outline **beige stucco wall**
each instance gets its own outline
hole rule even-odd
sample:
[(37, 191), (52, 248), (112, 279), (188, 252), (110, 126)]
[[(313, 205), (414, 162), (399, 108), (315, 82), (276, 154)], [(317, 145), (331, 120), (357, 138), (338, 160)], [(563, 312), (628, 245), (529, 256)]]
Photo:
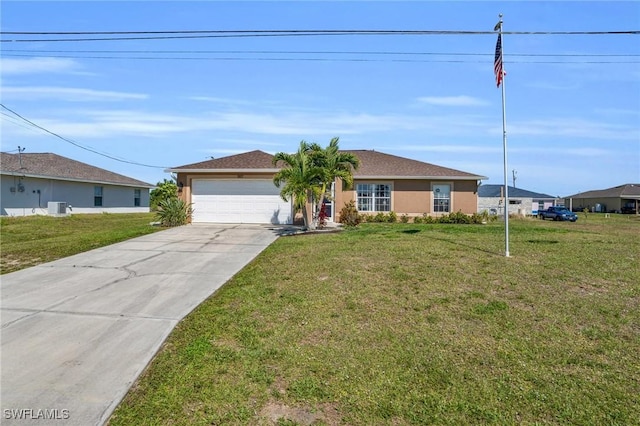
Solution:
[(478, 185), (476, 180), (471, 181), (454, 181), (454, 191), (452, 212), (462, 211), (463, 213), (472, 214), (477, 212), (477, 189)]
[(354, 188), (343, 191), (341, 182), (336, 183), (335, 200), (336, 221), (339, 219), (339, 213), (346, 203), (356, 199), (355, 186), (359, 183), (378, 183), (391, 185), (391, 209), (398, 214), (406, 214), (410, 216), (418, 216), (425, 213), (432, 214), (433, 206), (433, 199), (432, 184), (450, 184), (452, 189), (450, 211), (454, 212), (461, 211), (467, 214), (477, 213), (477, 184), (475, 180), (467, 181), (407, 180), (398, 180), (392, 181), (381, 179), (379, 180), (354, 180)]

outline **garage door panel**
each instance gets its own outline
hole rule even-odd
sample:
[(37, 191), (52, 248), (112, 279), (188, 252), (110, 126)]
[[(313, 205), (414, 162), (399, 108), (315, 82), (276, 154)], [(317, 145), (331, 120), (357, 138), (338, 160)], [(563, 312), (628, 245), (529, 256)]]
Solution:
[(292, 223), (292, 212), (291, 203), (281, 199), (278, 189), (271, 180), (211, 180), (200, 179), (192, 181), (193, 222), (243, 223), (259, 223), (288, 224)]

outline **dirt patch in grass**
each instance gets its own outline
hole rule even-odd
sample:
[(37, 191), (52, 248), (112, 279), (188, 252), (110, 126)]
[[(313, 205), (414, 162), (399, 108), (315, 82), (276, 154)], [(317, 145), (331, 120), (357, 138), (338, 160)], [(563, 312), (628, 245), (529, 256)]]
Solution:
[(318, 424), (335, 425), (340, 424), (341, 417), (336, 407), (332, 404), (319, 404), (315, 407), (305, 406), (291, 406), (281, 403), (270, 401), (260, 410), (259, 417), (261, 420), (265, 420), (274, 425), (278, 424), (284, 420), (297, 424), (307, 426)]

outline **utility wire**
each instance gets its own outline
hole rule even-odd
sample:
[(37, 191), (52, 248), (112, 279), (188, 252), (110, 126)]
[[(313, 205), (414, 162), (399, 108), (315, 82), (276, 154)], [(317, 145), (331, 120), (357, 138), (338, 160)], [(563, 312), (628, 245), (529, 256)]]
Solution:
[[(54, 55), (46, 55), (46, 57), (53, 58), (96, 59), (116, 59), (139, 60), (197, 60), (220, 61), (279, 61), (302, 62), (387, 62), (410, 63), (485, 63), (487, 61), (462, 59), (394, 59), (348, 58), (280, 58), (269, 57), (265, 58), (259, 57), (192, 57), (170, 56), (165, 57), (149, 56), (115, 56), (61, 55), (58, 54)], [(508, 63), (537, 64), (635, 64), (640, 63), (640, 61), (605, 60), (593, 61), (578, 61), (574, 60), (560, 61), (549, 61), (533, 60), (527, 61), (509, 60)], [(4, 54), (5, 57), (41, 57), (40, 55), (18, 54)]]
[[(43, 50), (3, 49), (3, 52), (34, 53), (125, 53), (148, 54), (327, 54), (346, 55), (350, 54), (359, 55), (421, 55), (446, 56), (481, 56), (494, 57), (493, 53), (446, 52), (409, 52), (403, 51), (399, 52), (389, 51), (296, 51), (274, 50)], [(640, 56), (640, 54), (600, 54), (596, 53), (592, 54), (556, 54), (514, 53), (510, 53), (509, 57), (633, 57)]]
[[(101, 41), (171, 39), (220, 38), (271, 37), (324, 36), (339, 36), (404, 35), (484, 35), (495, 34), (494, 31), (427, 30), (205, 30), (201, 31), (194, 30), (190, 31), (117, 31), (65, 32), (0, 32), (0, 35), (19, 36), (31, 36), (35, 35), (42, 36), (50, 35), (65, 36), (117, 36), (115, 37), (85, 37), (37, 39), (2, 39), (0, 42), (6, 43), (13, 42), (58, 42), (81, 41)], [(626, 30), (624, 31), (518, 31), (504, 32), (502, 34), (517, 35), (640, 35), (640, 30)]]
[[(358, 35), (379, 34), (412, 34), (425, 35), (458, 34), (495, 34), (495, 31), (450, 30), (374, 30), (370, 29), (364, 30), (335, 30), (317, 29), (315, 30), (173, 30), (151, 31), (74, 31), (54, 32), (0, 31), (0, 35), (10, 34), (11, 35), (134, 35), (157, 34), (198, 34), (202, 35), (217, 34), (233, 35), (238, 34), (244, 35), (283, 34), (289, 35), (298, 34), (354, 34)], [(625, 34), (640, 33), (640, 30), (625, 30), (621, 31), (517, 31), (503, 32), (503, 34), (527, 34), (580, 35), (603, 34)]]
[(165, 169), (170, 168), (167, 166), (158, 166), (145, 164), (123, 159), (104, 153), (100, 152), (96, 150), (82, 145), (70, 139), (66, 138), (39, 125), (29, 120), (21, 115), (15, 111), (0, 103), (0, 106), (25, 122), (32, 126), (58, 138), (77, 147), (82, 149), (116, 161), (139, 166), (152, 168)]

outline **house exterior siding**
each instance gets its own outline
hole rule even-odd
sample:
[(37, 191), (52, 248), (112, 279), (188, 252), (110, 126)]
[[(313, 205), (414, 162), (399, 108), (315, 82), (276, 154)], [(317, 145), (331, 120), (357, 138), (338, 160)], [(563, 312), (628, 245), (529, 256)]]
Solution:
[[(70, 213), (133, 213), (149, 211), (149, 188), (112, 185), (104, 183), (78, 182), (52, 179), (3, 175), (1, 185), (0, 209), (1, 215), (15, 216), (44, 215), (48, 214), (48, 202), (66, 202), (71, 208)], [(103, 187), (102, 206), (94, 206), (94, 189), (97, 185)], [(140, 206), (135, 206), (135, 189), (140, 190)]]
[(476, 180), (464, 181), (405, 179), (399, 180), (377, 179), (354, 179), (353, 189), (341, 190), (343, 184), (337, 181), (334, 206), (335, 220), (339, 222), (339, 213), (343, 206), (350, 201), (356, 201), (356, 184), (361, 183), (372, 183), (387, 184), (391, 186), (391, 210), (399, 214), (405, 214), (412, 217), (421, 216), (425, 213), (434, 216), (442, 214), (433, 212), (433, 193), (432, 188), (434, 184), (447, 184), (451, 186), (451, 197), (450, 212), (460, 211), (466, 214), (474, 214), (477, 210), (477, 184)]

